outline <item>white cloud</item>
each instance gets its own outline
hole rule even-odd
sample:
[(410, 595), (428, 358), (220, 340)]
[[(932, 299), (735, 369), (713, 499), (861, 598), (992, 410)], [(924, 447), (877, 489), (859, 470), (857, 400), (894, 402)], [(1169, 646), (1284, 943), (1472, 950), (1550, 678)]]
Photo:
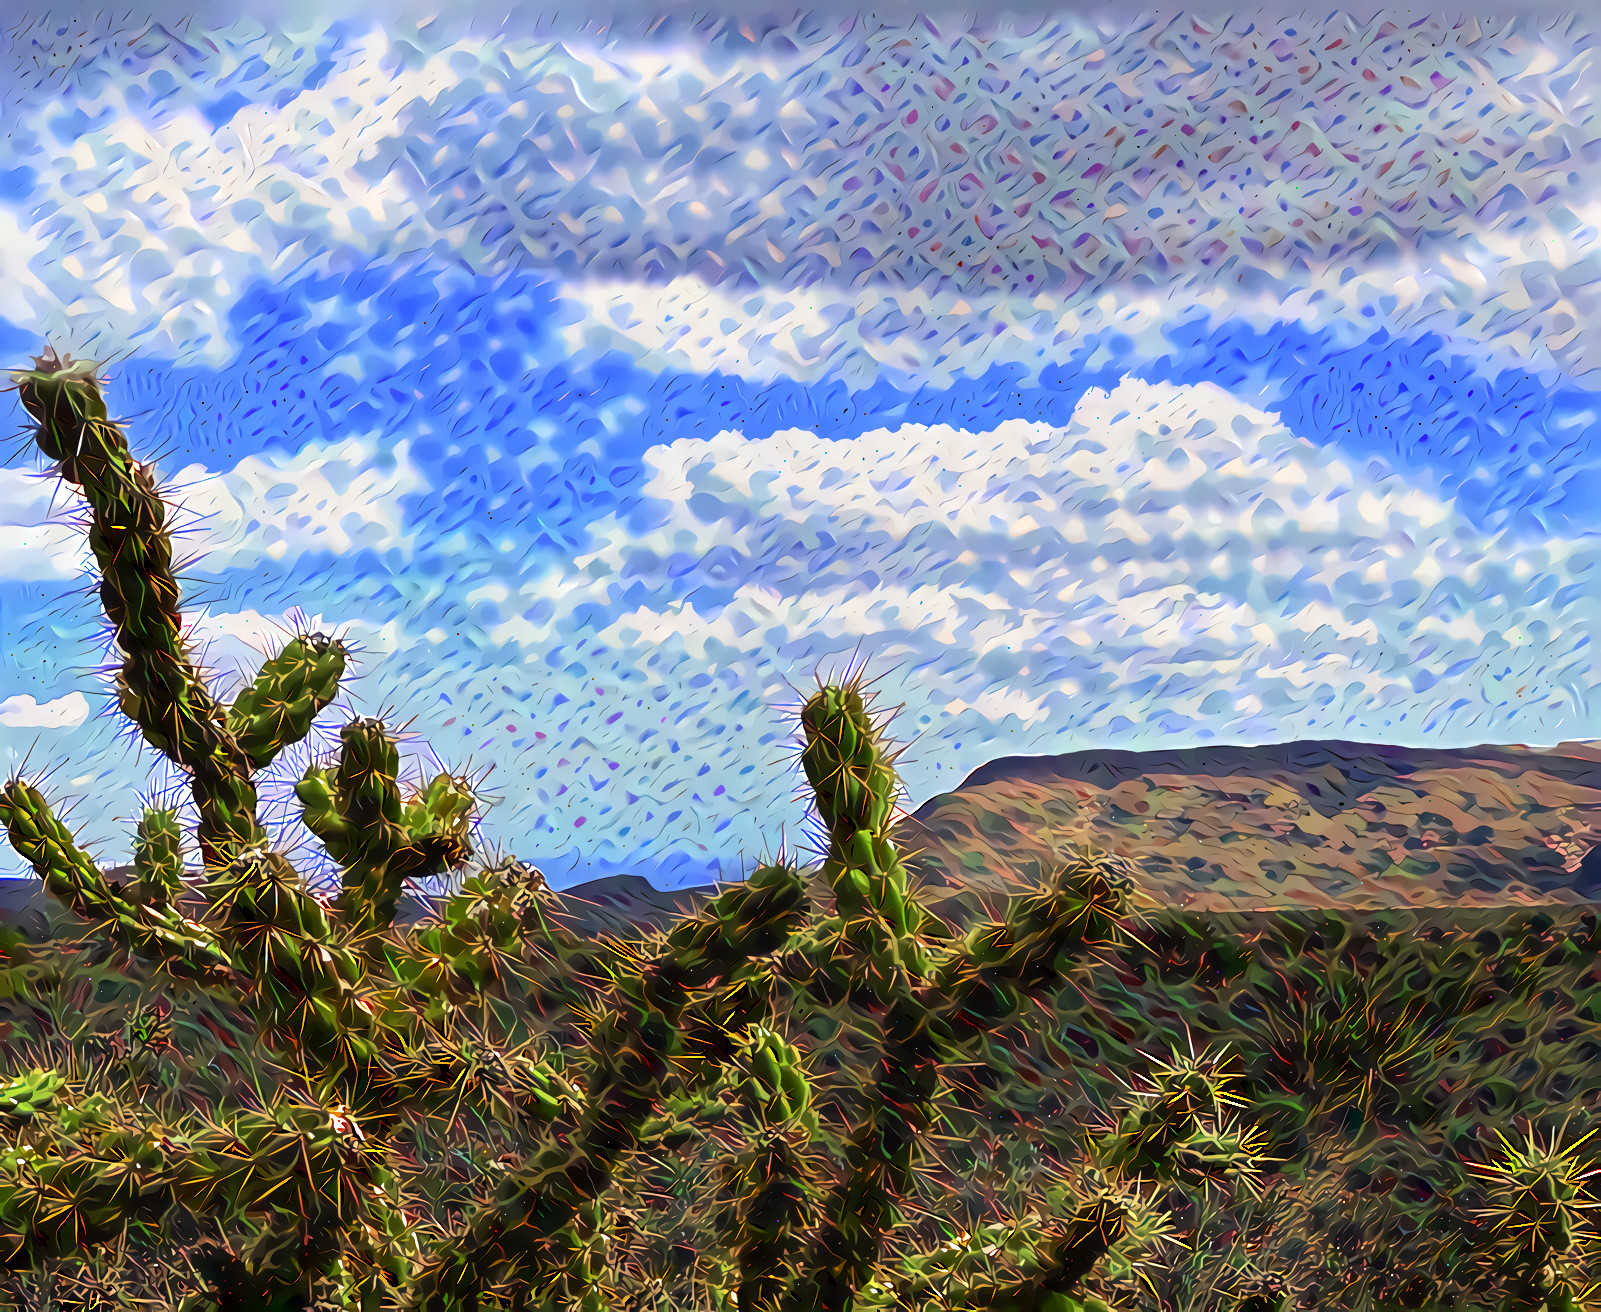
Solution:
[(355, 41), (318, 88), (295, 85), (295, 94), (278, 105), (272, 92), (303, 76), (310, 64), (290, 53), (299, 43), (284, 34), (266, 55), (277, 71), (267, 73), (261, 102), (245, 104), (220, 128), (203, 117), (199, 104), (218, 95), (206, 79), (154, 111), (140, 79), (102, 80), (98, 94), (75, 94), (71, 101), (34, 101), (17, 118), (16, 126), (48, 137), (50, 121), (69, 111), (112, 110), (108, 125), (77, 138), (65, 153), (44, 163), (53, 203), (47, 217), (7, 235), (23, 218), (17, 209), (0, 209), (0, 274), (33, 309), (32, 326), (56, 340), (94, 339), (97, 351), (137, 343), (141, 350), (220, 367), (233, 358), (238, 344), (229, 336), (228, 313), (251, 281), (275, 281), (304, 262), (308, 244), (320, 261), (339, 246), (377, 254), (426, 248), (435, 238), (419, 221), (417, 199), (396, 174), (364, 175), (360, 167), (385, 139), (403, 136), (402, 118), (414, 101), (433, 102), (461, 82), (450, 61), (465, 49), (483, 55), (483, 41), (468, 41), (438, 52), (418, 69), (383, 68), (391, 43), (381, 31)]
[[(1107, 29), (1071, 16), (978, 37), (954, 25), (939, 39), (911, 19), (856, 36), (801, 16), (735, 58), (705, 36), (677, 41), (464, 39), (442, 48), (399, 24), (351, 39), (316, 86), (305, 82), (317, 54), (285, 32), (231, 46), (200, 66), (152, 60), (61, 98), (33, 96), (16, 109), (17, 136), (48, 142), (68, 112), (95, 121), (62, 149), (33, 151), (48, 206), (11, 206), (0, 218), (0, 284), (29, 305), (36, 330), (218, 364), (234, 355), (229, 313), (245, 289), (346, 251), (381, 261), (430, 253), (481, 278), (529, 267), (558, 274), (580, 321), (564, 331), (576, 354), (622, 346), (653, 368), (721, 369), (749, 376), (935, 382), (1015, 360), (1034, 370), (1102, 327), (1141, 337), (1193, 314), (1332, 329), (1339, 339), (1441, 332), (1453, 353), (1580, 376), (1601, 362), (1594, 326), (1601, 264), (1596, 194), (1570, 166), (1589, 134), (1595, 75), (1582, 31), (1486, 22), (1393, 24), (1380, 14), (1364, 25), (1339, 16), (1264, 38), (1243, 19), (1202, 31), (1186, 21)], [(249, 101), (217, 127), (206, 116), (222, 82)]]
[[(1098, 332), (1128, 336), (1134, 358), (1156, 358), (1173, 350), (1165, 330), (1197, 322), (1212, 330), (1239, 323), (1265, 333), (1291, 325), (1326, 334), (1345, 349), (1369, 340), (1381, 328), (1408, 340), (1437, 332), (1455, 353), (1492, 372), (1508, 369), (1581, 376), (1601, 366), (1601, 339), (1592, 330), (1601, 305), (1577, 272), (1560, 291), (1531, 300), (1526, 287), (1567, 266), (1546, 264), (1552, 246), (1585, 251), (1584, 279), (1601, 269), (1595, 224), (1565, 233), (1538, 219), (1482, 268), (1441, 250), (1284, 273), (1271, 291), (1247, 292), (1233, 286), (1184, 282), (1157, 294), (1086, 281), (1069, 293), (1017, 294), (1004, 288), (929, 291), (924, 287), (855, 289), (818, 281), (801, 288), (770, 287), (734, 292), (690, 275), (663, 284), (596, 279), (568, 280), (560, 293), (579, 315), (560, 330), (570, 352), (597, 355), (619, 349), (650, 371), (722, 372), (757, 380), (841, 381), (858, 388), (882, 379), (903, 387), (944, 387), (1003, 365), (1020, 365), (1030, 379)], [(1490, 246), (1489, 230), (1473, 234)]]
[[(1575, 618), (1535, 599), (1590, 576), (1598, 562), (1593, 539), (1520, 545), (1473, 529), (1440, 492), (1373, 467), (1362, 472), (1213, 385), (1179, 386), (1127, 378), (1116, 389), (1086, 393), (1066, 428), (1015, 419), (983, 433), (912, 424), (839, 442), (792, 430), (754, 441), (731, 431), (650, 449), (645, 510), (599, 523), (566, 581), (545, 580), (538, 642), (581, 606), (633, 599), (596, 637), (615, 648), (755, 672), (769, 657), (777, 667), (864, 641), (882, 661), (916, 668), (915, 699), (968, 723), (975, 717), (1102, 735), (1118, 716), (1144, 726), (1174, 715), (1222, 735), (1272, 734), (1297, 715), (1341, 731), (1353, 716), (1378, 728), (1401, 713), (1428, 720), (1464, 694), (1488, 718), (1521, 713), (1493, 700), (1508, 677), (1553, 695), (1584, 652)], [(1538, 616), (1539, 643), (1515, 638)], [(513, 637), (514, 616), (497, 636)]]
[(77, 489), (53, 476), (12, 469), (0, 469), (0, 577), (25, 583), (72, 579), (93, 566), (85, 527), (68, 521), (83, 508)]
[[(227, 473), (218, 475), (197, 464), (184, 467), (162, 489), (179, 503), (170, 520), (177, 555), (198, 551), (209, 568), (244, 568), (262, 559), (291, 561), (308, 552), (396, 551), (408, 559), (413, 549), (412, 536), (402, 531), (402, 496), (425, 489), (427, 481), (409, 459), (410, 440), (388, 441), (377, 435), (327, 444), (309, 444), (287, 460), (273, 455), (246, 457)], [(88, 512), (78, 489), (51, 476), (0, 468), (0, 576), (29, 582), (71, 578), (95, 568), (84, 525)]]
[(959, 716), (971, 709), (980, 720), (1002, 727), (1008, 718), (1015, 716), (1026, 726), (1049, 719), (1044, 697), (1031, 698), (1013, 689), (992, 689), (978, 696), (971, 706), (958, 697), (944, 707), (952, 716)]
[(731, 431), (650, 448), (642, 504), (592, 526), (589, 549), (535, 578), (509, 573), (477, 582), (462, 596), (472, 621), (423, 634), (429, 647), (374, 673), (373, 693), (425, 707), (418, 730), (442, 750), (514, 757), (491, 826), (542, 858), (604, 863), (658, 842), (673, 852), (747, 856), (798, 810), (783, 801), (796, 693), (855, 664), (880, 679), (881, 705), (905, 704), (890, 732), (918, 743), (900, 764), (912, 800), (940, 790), (998, 753), (1317, 737), (1448, 743), (1583, 736), (1589, 724), (1587, 635), (1596, 607), (1553, 596), (1596, 577), (1599, 544), (1593, 536), (1525, 545), (1479, 531), (1439, 489), (1305, 442), (1269, 413), (1213, 387), (1124, 381), (1086, 394), (1066, 425), (1011, 420), (985, 432), (911, 424), (835, 441), (796, 429), (753, 440)]
[[(182, 504), (173, 522), (187, 548), (201, 552), (207, 567), (239, 567), (257, 559), (289, 560), (322, 549), (339, 555), (366, 548), (382, 551), (393, 549), (409, 558), (412, 548), (411, 536), (402, 532), (400, 497), (426, 488), (426, 481), (409, 459), (410, 441), (392, 442), (375, 433), (367, 438), (307, 446), (286, 460), (271, 455), (245, 457), (226, 475), (217, 475), (196, 464), (179, 471), (170, 482), (170, 490)], [(381, 452), (394, 461), (388, 470), (376, 462)]]
[(216, 612), (204, 607), (185, 618), (189, 637), (196, 644), (203, 667), (223, 674), (235, 689), (252, 680), (268, 656), (280, 650), (297, 633), (322, 633), (341, 639), (358, 652), (357, 665), (363, 656), (394, 656), (415, 643), (397, 620), (389, 620), (381, 624), (359, 618), (338, 621), (325, 618), (321, 613), (309, 617), (297, 609), (270, 616), (252, 609), (230, 612)]
[(47, 249), (47, 243), (13, 206), (0, 205), (0, 303), (8, 307), (7, 317), (17, 318), (13, 307), (24, 304), (40, 305), (48, 302), (50, 292), (31, 269), (32, 261)]
[(73, 692), (40, 704), (32, 695), (17, 695), (0, 700), (0, 724), (9, 728), (70, 728), (82, 725), (89, 717), (89, 704), (81, 693)]

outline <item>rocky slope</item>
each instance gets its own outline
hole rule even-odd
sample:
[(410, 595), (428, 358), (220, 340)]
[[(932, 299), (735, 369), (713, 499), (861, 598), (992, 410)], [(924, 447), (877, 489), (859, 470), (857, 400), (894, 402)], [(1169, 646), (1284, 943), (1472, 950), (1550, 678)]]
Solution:
[(1483, 906), (1601, 901), (1601, 744), (1565, 744), (1549, 749), (1494, 747), (1446, 750), (1310, 741), (1252, 747), (1220, 747), (1149, 753), (1096, 751), (1049, 757), (997, 759), (976, 771), (955, 791), (929, 799), (904, 821), (898, 834), (903, 850), (922, 848), (913, 863), (929, 888), (997, 896), (1050, 866), (1056, 851), (1086, 842), (1136, 858), (1152, 894), (1163, 903), (1214, 911), (1288, 905), (1327, 907)]

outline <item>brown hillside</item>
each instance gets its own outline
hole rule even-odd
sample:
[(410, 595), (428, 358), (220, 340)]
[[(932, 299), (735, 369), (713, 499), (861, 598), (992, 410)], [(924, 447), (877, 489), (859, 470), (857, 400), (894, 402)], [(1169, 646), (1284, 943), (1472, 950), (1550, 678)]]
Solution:
[(1299, 742), (1255, 747), (1217, 747), (1168, 752), (1086, 752), (1060, 756), (999, 758), (974, 772), (959, 788), (923, 803), (895, 832), (903, 850), (924, 849), (910, 863), (922, 878), (929, 903), (998, 899), (1039, 875), (1065, 847), (1088, 842), (1135, 858), (1160, 902), (1208, 911), (1292, 905), (1324, 907), (1486, 906), (1579, 903), (1601, 900), (1601, 752), (1596, 744), (1564, 744), (1552, 749), (1489, 747), (1455, 750), (1418, 749), (1337, 742)]
[[(1601, 903), (1601, 744), (1562, 744), (1555, 748), (1415, 749), (1332, 741), (1154, 752), (1091, 751), (1058, 756), (1001, 758), (978, 769), (956, 790), (932, 798), (900, 821), (894, 833), (930, 909), (960, 928), (1004, 909), (1007, 897), (1050, 875), (1059, 853), (1085, 842), (1135, 859), (1154, 898), (1168, 905), (1214, 912), (1293, 906), (1347, 908), (1547, 905)], [(602, 878), (562, 891), (563, 922), (585, 936), (667, 923), (705, 904), (712, 887), (659, 891), (638, 875)], [(40, 934), (53, 901), (36, 880), (0, 880), (0, 921)], [(402, 899), (397, 922), (413, 924), (428, 908), (410, 895)], [(107, 873), (126, 880), (132, 871), (120, 867)]]

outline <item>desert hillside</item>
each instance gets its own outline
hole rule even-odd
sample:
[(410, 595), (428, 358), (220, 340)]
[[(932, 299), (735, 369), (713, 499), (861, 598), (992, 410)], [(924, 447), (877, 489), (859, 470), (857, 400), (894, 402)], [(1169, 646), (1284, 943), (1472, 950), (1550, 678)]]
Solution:
[(1054, 850), (1086, 842), (1136, 858), (1153, 895), (1164, 903), (1213, 911), (1284, 905), (1331, 907), (1476, 906), (1589, 902), (1601, 897), (1601, 746), (1567, 743), (1551, 749), (1504, 747), (1438, 750), (1310, 740), (1254, 747), (1229, 746), (1166, 752), (1090, 751), (1061, 756), (1001, 758), (979, 768), (954, 791), (933, 797), (903, 821), (896, 834), (930, 893), (929, 901), (1004, 893), (1052, 862)]

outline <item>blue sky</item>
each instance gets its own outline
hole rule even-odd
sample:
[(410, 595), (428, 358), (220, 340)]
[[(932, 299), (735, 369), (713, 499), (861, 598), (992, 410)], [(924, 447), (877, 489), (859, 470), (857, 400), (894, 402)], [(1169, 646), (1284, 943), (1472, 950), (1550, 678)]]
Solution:
[[(49, 341), (107, 363), (110, 403), (169, 488), (188, 553), (186, 618), (225, 693), (301, 620), (348, 637), (357, 671), (318, 739), (280, 762), (262, 788), (282, 843), (312, 856), (288, 788), (348, 714), (391, 710), (410, 723), (413, 771), (494, 767), (484, 838), (539, 863), (558, 885), (627, 870), (667, 887), (740, 875), (805, 818), (793, 712), (813, 680), (864, 662), (901, 742), (909, 810), (999, 755), (1320, 737), (1453, 745), (1597, 738), (1598, 495), (1601, 485), (1594, 29), (1563, 15), (1106, 16), (1035, 11), (988, 24), (936, 14), (625, 18), (612, 23), (321, 20), (294, 12), (186, 21), (36, 20), (0, 47), (9, 135), (0, 144), (0, 347), (18, 365)], [(103, 860), (125, 860), (140, 798), (182, 798), (181, 782), (109, 712), (101, 619), (76, 506), (21, 439), (0, 467), (0, 754), (41, 770)]]

